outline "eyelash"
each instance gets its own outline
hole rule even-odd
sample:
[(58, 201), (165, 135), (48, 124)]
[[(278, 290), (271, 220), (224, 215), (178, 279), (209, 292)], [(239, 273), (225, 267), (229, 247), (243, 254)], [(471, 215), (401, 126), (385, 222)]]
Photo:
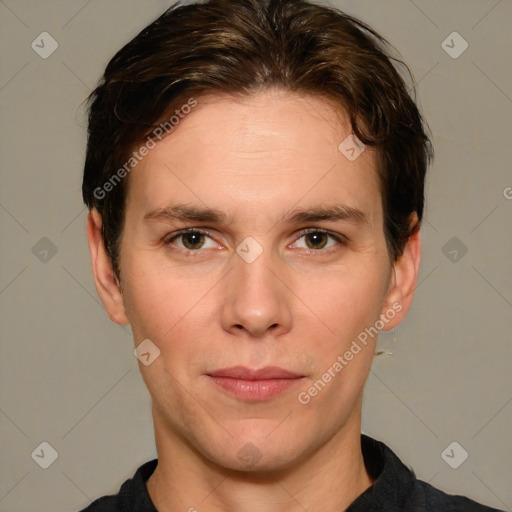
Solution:
[[(305, 236), (312, 233), (319, 233), (327, 235), (343, 246), (349, 242), (349, 239), (343, 235), (330, 232), (330, 231), (318, 228), (309, 228), (300, 232), (298, 238), (294, 241), (296, 241)], [(181, 230), (166, 237), (163, 241), (166, 246), (171, 246), (173, 241), (181, 236), (191, 233), (198, 234), (202, 234), (211, 238), (212, 238), (209, 232), (198, 228), (186, 228), (188, 229)], [(332, 253), (333, 247), (324, 250), (322, 249), (314, 249), (304, 250), (308, 253)], [(174, 250), (189, 254), (201, 252), (201, 249), (192, 250), (190, 249), (185, 249), (178, 247), (174, 247)]]

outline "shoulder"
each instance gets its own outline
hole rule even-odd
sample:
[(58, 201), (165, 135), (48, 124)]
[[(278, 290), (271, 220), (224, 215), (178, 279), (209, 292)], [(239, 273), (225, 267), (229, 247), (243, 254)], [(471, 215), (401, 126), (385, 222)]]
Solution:
[(401, 512), (504, 512), (497, 509), (486, 506), (461, 495), (451, 495), (417, 478), (413, 470), (405, 465), (387, 445), (362, 434), (361, 444), (365, 465), (374, 482), (369, 488), (358, 497), (348, 509), (349, 512), (367, 512), (372, 511)]
[(465, 496), (448, 494), (421, 480), (415, 480), (408, 498), (408, 505), (411, 510), (415, 510), (428, 512), (432, 511), (441, 512), (500, 512), (499, 510), (482, 504), (472, 500)]
[(117, 495), (112, 495), (110, 496), (105, 496), (97, 499), (84, 509), (83, 509), (78, 512), (120, 512), (124, 510), (122, 507), (122, 499)]
[(121, 486), (118, 493), (114, 495), (103, 496), (95, 500), (79, 512), (133, 512), (137, 511), (152, 512), (156, 512), (146, 488), (146, 482), (156, 468), (158, 460), (154, 459), (145, 463), (137, 469), (133, 477), (125, 481)]

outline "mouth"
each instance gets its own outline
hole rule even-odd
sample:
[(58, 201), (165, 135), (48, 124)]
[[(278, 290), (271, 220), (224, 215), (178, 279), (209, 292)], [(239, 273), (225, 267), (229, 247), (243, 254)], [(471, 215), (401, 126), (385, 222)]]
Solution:
[(207, 374), (214, 384), (218, 386), (228, 393), (239, 399), (246, 401), (255, 402), (268, 400), (283, 393), (304, 380), (305, 376), (277, 367), (267, 367), (256, 370), (240, 366), (225, 368), (213, 371)]

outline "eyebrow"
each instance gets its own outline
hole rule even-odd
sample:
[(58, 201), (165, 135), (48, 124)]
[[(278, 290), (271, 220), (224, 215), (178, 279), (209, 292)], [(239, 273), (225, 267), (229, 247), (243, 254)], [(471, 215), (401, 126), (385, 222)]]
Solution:
[(333, 205), (333, 206), (322, 208), (321, 207), (315, 208), (316, 207), (300, 210), (293, 210), (282, 219), (285, 221), (297, 223), (307, 222), (332, 221), (345, 220), (355, 224), (368, 224), (368, 218), (364, 212), (356, 208), (345, 205)]
[[(282, 221), (290, 223), (301, 223), (308, 222), (329, 221), (333, 222), (341, 220), (345, 220), (355, 224), (368, 224), (368, 218), (364, 212), (356, 208), (345, 205), (334, 205), (327, 207), (315, 207), (304, 209), (294, 209), (289, 212), (283, 217)], [(144, 216), (144, 220), (170, 222), (174, 220), (205, 222), (209, 222), (217, 224), (225, 224), (227, 219), (226, 214), (219, 210), (206, 207), (204, 208), (182, 204), (176, 204), (165, 208), (157, 209), (148, 213)]]
[(144, 215), (144, 220), (168, 221), (177, 220), (184, 220), (204, 222), (210, 222), (220, 224), (226, 222), (226, 215), (221, 211), (210, 208), (200, 208), (193, 206), (182, 204), (177, 204), (165, 208), (157, 209)]

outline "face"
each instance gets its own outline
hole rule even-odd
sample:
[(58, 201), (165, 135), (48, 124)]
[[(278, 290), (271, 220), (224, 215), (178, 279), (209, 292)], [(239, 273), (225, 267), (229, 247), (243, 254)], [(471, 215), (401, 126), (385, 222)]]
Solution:
[(127, 194), (126, 219), (121, 243), (120, 258), (122, 296), (114, 287), (101, 286), (101, 271), (96, 271), (97, 286), (111, 318), (118, 323), (130, 322), (136, 346), (148, 339), (161, 353), (150, 365), (138, 364), (151, 396), (157, 438), (174, 440), (179, 449), (231, 469), (284, 469), (304, 459), (344, 432), (360, 429), (360, 400), (376, 343), (375, 326), (389, 330), (399, 323), (408, 306), (418, 260), (412, 262), (407, 249), (401, 265), (390, 267), (383, 230), (383, 215), (374, 152), (370, 147), (351, 162), (337, 147), (351, 132), (344, 116), (319, 97), (302, 97), (281, 91), (263, 92), (244, 100), (218, 97), (203, 97), (171, 135), (158, 143), (130, 174)]

